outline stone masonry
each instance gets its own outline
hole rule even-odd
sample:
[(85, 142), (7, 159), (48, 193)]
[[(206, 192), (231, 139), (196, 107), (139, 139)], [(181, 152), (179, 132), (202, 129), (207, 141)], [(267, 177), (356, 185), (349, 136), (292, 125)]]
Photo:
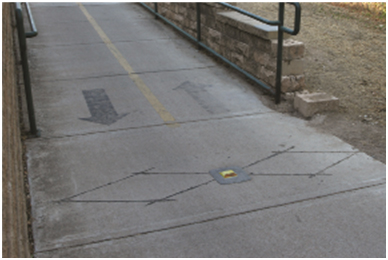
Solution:
[(14, 4), (10, 3), (2, 3), (2, 18), (3, 38), (2, 45), (2, 77), (3, 81), (2, 94), (3, 110), (2, 117), (3, 121), (2, 132), (3, 141), (2, 146), (2, 256), (8, 258), (21, 257), (25, 258), (30, 257), (27, 227), (26, 200), (24, 189), (22, 151), (22, 147), (19, 117), (19, 106), (17, 78), (17, 70), (15, 56), (15, 35)]
[[(277, 47), (277, 27), (267, 25), (234, 11), (228, 11), (227, 8), (215, 3), (201, 3), (201, 40), (208, 46), (229, 60), (270, 86), (274, 88), (275, 86)], [(290, 38), (288, 34), (284, 33), (283, 52), (282, 81), (282, 92), (293, 92), (305, 88), (305, 79), (303, 63), (303, 59), (305, 47), (303, 43)], [(169, 3), (158, 3), (158, 12), (194, 37), (197, 37), (196, 10), (196, 3), (186, 3), (173, 2)], [(154, 7), (153, 3), (147, 3), (152, 8)]]

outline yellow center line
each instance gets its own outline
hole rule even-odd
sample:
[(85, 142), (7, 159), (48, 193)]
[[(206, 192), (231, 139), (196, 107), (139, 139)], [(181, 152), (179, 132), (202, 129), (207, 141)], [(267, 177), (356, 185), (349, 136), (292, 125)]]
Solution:
[(125, 70), (127, 71), (130, 78), (136, 85), (155, 110), (166, 124), (171, 127), (177, 127), (180, 125), (175, 122), (175, 118), (171, 115), (143, 81), (134, 71), (127, 61), (115, 46), (97, 23), (95, 20), (81, 3), (78, 3), (78, 5), (81, 10), (94, 28), (104, 42), (108, 48), (118, 61)]

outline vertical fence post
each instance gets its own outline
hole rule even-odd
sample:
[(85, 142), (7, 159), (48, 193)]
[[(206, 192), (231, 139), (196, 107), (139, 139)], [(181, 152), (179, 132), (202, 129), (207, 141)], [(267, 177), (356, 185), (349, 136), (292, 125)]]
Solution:
[(279, 3), (279, 12), (278, 19), (279, 23), (278, 28), (278, 36), (277, 57), (277, 61), (276, 82), (276, 88), (275, 99), (275, 103), (278, 104), (280, 103), (281, 93), (281, 87), (282, 67), (282, 59), (283, 39), (283, 32), (282, 28), (284, 21), (284, 3)]
[(27, 53), (26, 38), (23, 21), (23, 16), (21, 7), (21, 3), (16, 3), (16, 10), (15, 8), (16, 16), (17, 26), (19, 45), (21, 56), (22, 65), (23, 73), (23, 77), (25, 89), (27, 103), (30, 128), (30, 132), (32, 136), (38, 136), (40, 135), (37, 129), (36, 125), (32, 93), (30, 81), (30, 77), (28, 65)]
[(200, 3), (196, 3), (196, 8), (197, 24), (197, 35), (198, 49), (200, 49), (199, 41), (200, 43), (201, 41), (201, 8)]
[[(295, 6), (295, 12), (294, 29), (292, 30), (284, 26), (284, 19), (285, 3), (279, 3), (278, 21), (272, 21), (253, 14), (229, 4), (221, 2), (220, 4), (259, 21), (272, 26), (278, 26), (278, 37), (277, 56), (275, 82), (275, 89), (271, 86), (269, 86), (258, 79), (229, 60), (206, 45), (201, 40), (201, 3), (196, 3), (197, 34), (196, 38), (183, 30), (175, 24), (159, 14), (157, 16), (180, 32), (198, 45), (198, 49), (205, 49), (240, 72), (275, 96), (275, 103), (279, 104), (281, 100), (282, 65), (283, 61), (282, 53), (283, 47), (283, 33), (287, 33), (291, 35), (297, 35), (300, 29), (300, 22), (301, 8), (299, 3), (287, 3)], [(155, 2), (155, 10), (143, 3), (141, 3), (144, 7), (155, 14), (157, 14), (157, 7)]]
[[(155, 13), (158, 13), (158, 3), (156, 2), (155, 1), (154, 6)], [(158, 18), (156, 14), (155, 17), (156, 20)]]

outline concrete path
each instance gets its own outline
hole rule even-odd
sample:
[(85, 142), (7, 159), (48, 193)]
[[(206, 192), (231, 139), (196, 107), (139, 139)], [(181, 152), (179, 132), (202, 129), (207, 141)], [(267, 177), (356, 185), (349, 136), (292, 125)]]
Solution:
[[(33, 226), (36, 257), (385, 257), (385, 165), (362, 153), (335, 137), (320, 133), (306, 126), (306, 122), (271, 110), (261, 103), (250, 85), (215, 62), (136, 4), (69, 4), (32, 3), (31, 7), (40, 35), (28, 41), (37, 124), (42, 133), (42, 138), (26, 140), (32, 201)], [(231, 174), (232, 178), (214, 178), (209, 172)], [(219, 179), (230, 183), (220, 184)]]

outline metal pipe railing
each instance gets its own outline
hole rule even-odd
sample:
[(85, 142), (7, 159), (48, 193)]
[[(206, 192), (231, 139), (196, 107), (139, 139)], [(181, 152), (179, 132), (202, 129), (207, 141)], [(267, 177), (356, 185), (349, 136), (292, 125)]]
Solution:
[(40, 133), (36, 126), (35, 115), (33, 101), (28, 63), (26, 37), (35, 37), (38, 33), (35, 26), (28, 4), (26, 4), (28, 16), (32, 30), (31, 32), (25, 32), (23, 20), (23, 15), (21, 3), (16, 3), (15, 13), (16, 17), (18, 36), (22, 67), (23, 71), (23, 77), (25, 89), (27, 105), (28, 113), (30, 128), (30, 134), (35, 137), (39, 137)]
[(31, 38), (37, 36), (38, 34), (38, 32), (35, 24), (34, 21), (31, 10), (29, 4), (30, 3), (25, 3), (28, 16), (28, 17), (30, 24), (32, 32), (26, 32), (25, 34), (27, 38)]
[(284, 20), (284, 3), (279, 3), (279, 12), (277, 21), (271, 21), (229, 4), (225, 3), (217, 3), (223, 6), (227, 7), (242, 14), (246, 15), (254, 19), (269, 25), (278, 26), (277, 66), (276, 73), (276, 80), (275, 91), (269, 86), (241, 68), (201, 42), (201, 12), (200, 3), (196, 3), (197, 31), (197, 38), (195, 38), (161, 15), (158, 11), (158, 7), (157, 3), (154, 3), (154, 10), (145, 4), (144, 3), (140, 3), (147, 9), (153, 13), (158, 17), (180, 32), (191, 40), (197, 43), (198, 48), (202, 47), (232, 67), (240, 72), (266, 90), (275, 95), (275, 102), (276, 104), (280, 103), (281, 93), (282, 58), (283, 40), (283, 32), (293, 35), (299, 34), (300, 26), (301, 7), (299, 3), (286, 3), (295, 6), (295, 11), (294, 28), (292, 29), (283, 26)]

